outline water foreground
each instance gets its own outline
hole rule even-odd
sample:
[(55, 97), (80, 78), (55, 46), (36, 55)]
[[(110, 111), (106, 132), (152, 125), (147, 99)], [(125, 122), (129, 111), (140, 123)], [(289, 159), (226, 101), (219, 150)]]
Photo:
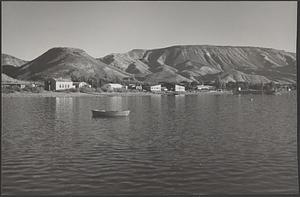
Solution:
[[(59, 97), (3, 97), (2, 152), (2, 194), (38, 195), (43, 194), (67, 195), (72, 194), (174, 194), (249, 194), (298, 193), (297, 170), (297, 126), (296, 95), (291, 93), (282, 95), (203, 95), (169, 96), (151, 95), (147, 96)], [(130, 109), (130, 116), (123, 118), (92, 118), (91, 109)]]

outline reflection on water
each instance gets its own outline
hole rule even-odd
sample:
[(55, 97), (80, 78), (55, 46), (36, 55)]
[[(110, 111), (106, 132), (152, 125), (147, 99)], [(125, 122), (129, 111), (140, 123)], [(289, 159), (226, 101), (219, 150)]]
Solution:
[[(250, 193), (297, 193), (297, 180), (296, 95), (287, 94), (278, 96), (260, 95), (251, 96), (217, 95), (135, 96), (129, 97), (49, 98), (3, 98), (2, 153), (2, 181), (4, 194), (136, 194), (144, 193), (155, 194), (181, 194)], [(93, 119), (91, 109), (121, 110), (128, 109), (132, 112), (128, 117)]]
[(126, 106), (126, 101), (127, 101), (126, 99), (122, 99), (122, 97), (120, 96), (115, 96), (111, 97), (108, 97), (106, 101), (105, 110), (112, 111), (121, 111), (126, 109), (123, 109), (123, 106)]
[(61, 120), (63, 119), (65, 115), (70, 116), (72, 116), (73, 112), (73, 98), (71, 97), (55, 97), (55, 108), (56, 114), (55, 112), (56, 118), (57, 120)]

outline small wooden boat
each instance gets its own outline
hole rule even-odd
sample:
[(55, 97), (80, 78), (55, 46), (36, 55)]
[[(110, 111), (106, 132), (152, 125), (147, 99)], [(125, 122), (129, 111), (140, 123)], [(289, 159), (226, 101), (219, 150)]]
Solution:
[(128, 116), (130, 112), (129, 110), (119, 111), (114, 111), (98, 110), (92, 110), (93, 117), (113, 117)]

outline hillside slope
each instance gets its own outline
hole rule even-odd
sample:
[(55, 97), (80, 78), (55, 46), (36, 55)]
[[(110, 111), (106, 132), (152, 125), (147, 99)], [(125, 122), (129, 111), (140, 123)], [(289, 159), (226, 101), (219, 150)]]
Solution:
[(8, 83), (19, 83), (24, 84), (28, 83), (28, 81), (24, 81), (18, 80), (8, 76), (9, 75), (7, 75), (3, 73), (1, 73), (1, 79), (2, 83), (5, 83), (3, 84)]
[(188, 79), (196, 81), (214, 80), (219, 74), (224, 82), (235, 81), (246, 81), (252, 83), (256, 83), (267, 82), (272, 80), (284, 83), (296, 83), (296, 54), (274, 49), (254, 47), (215, 46), (201, 45), (187, 45), (185, 46), (174, 46), (165, 48), (149, 50), (134, 50), (139, 52), (133, 56), (131, 51), (124, 54), (112, 54), (101, 58), (109, 65), (120, 68), (133, 74), (146, 75), (145, 80), (154, 82), (161, 79), (164, 74), (159, 72), (166, 72), (165, 70), (172, 70), (173, 74), (171, 80), (175, 81)]
[(17, 73), (18, 68), (28, 62), (24, 60), (23, 60), (7, 54), (1, 54), (1, 63), (2, 73), (3, 73), (11, 77), (15, 77)]
[(29, 80), (39, 80), (43, 79), (47, 77), (68, 77), (72, 76), (81, 77), (95, 77), (108, 80), (122, 79), (122, 78), (130, 75), (119, 71), (106, 65), (106, 64), (102, 62), (97, 60), (89, 55), (84, 51), (80, 49), (72, 48), (66, 48), (60, 47), (58, 48), (53, 48), (48, 51), (37, 58), (25, 64), (19, 68), (17, 76), (18, 79)]
[(23, 60), (7, 54), (2, 54), (1, 57), (1, 66), (5, 65), (9, 65), (17, 67), (19, 67), (24, 64), (28, 62), (24, 60)]

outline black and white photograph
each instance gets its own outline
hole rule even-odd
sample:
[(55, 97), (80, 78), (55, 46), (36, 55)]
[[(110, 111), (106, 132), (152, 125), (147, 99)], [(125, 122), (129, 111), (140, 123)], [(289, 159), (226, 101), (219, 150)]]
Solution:
[(1, 195), (35, 196), (48, 195), (94, 195), (98, 196), (119, 195), (139, 196), (144, 195), (158, 196), (175, 195), (268, 195), (299, 194), (297, 111), (297, 1), (1, 1), (1, 143)]

